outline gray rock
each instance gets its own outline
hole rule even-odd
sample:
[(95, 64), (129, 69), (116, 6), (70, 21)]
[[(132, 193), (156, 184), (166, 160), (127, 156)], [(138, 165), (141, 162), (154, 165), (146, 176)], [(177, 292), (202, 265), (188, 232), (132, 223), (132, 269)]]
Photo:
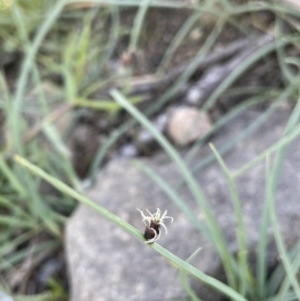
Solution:
[[(71, 301), (107, 301), (126, 300), (130, 301), (163, 300), (188, 296), (180, 283), (177, 270), (170, 265), (147, 245), (141, 243), (85, 206), (80, 205), (68, 224), (66, 231), (66, 250), (71, 282)], [(147, 208), (152, 212), (158, 207), (162, 210), (168, 209), (168, 215), (175, 217), (171, 225), (166, 221), (169, 232), (167, 236), (163, 233), (159, 243), (184, 260), (201, 245), (202, 250), (192, 263), (204, 272), (222, 279), (222, 270), (220, 261), (213, 247), (192, 225), (187, 218), (160, 190), (151, 180), (133, 166), (132, 161), (115, 160), (99, 173), (98, 184), (89, 194), (90, 198), (143, 231), (144, 229), (137, 207), (143, 210)], [(277, 211), (285, 241), (290, 247), (297, 238), (300, 225), (300, 142), (298, 138), (290, 149), (284, 167), (277, 195)], [(198, 181), (211, 205), (232, 252), (238, 251), (235, 236), (235, 220), (226, 179), (218, 165), (214, 163), (196, 175)], [(249, 255), (255, 255), (259, 232), (259, 222), (265, 197), (264, 161), (263, 161), (238, 178), (237, 183), (248, 234), (247, 240)], [(262, 151), (277, 141), (282, 134), (290, 112), (281, 108), (253, 136), (238, 144), (232, 152), (223, 157), (231, 171), (236, 170)], [(153, 169), (175, 188), (180, 178), (177, 169), (163, 153), (151, 159), (139, 161)], [(253, 111), (249, 111), (225, 127), (212, 139), (217, 148), (242, 130), (261, 113)], [(196, 203), (188, 189), (184, 186), (179, 193), (200, 219), (204, 219), (202, 211)], [(203, 299), (212, 301), (222, 300), (218, 294), (203, 287), (197, 280), (192, 285)], [(269, 265), (275, 265), (277, 258), (276, 248), (271, 248), (268, 255)], [(193, 162), (198, 162), (212, 152), (207, 148), (202, 148)], [(269, 240), (272, 245), (272, 231), (269, 230)]]

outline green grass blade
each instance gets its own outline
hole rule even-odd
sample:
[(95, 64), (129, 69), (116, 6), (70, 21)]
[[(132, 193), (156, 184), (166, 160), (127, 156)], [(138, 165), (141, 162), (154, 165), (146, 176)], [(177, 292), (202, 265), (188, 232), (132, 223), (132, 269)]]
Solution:
[(2, 172), (2, 173), (8, 180), (12, 186), (20, 195), (22, 197), (26, 195), (26, 191), (24, 187), (17, 177), (16, 177), (14, 173), (10, 168), (4, 159), (1, 153), (0, 154), (0, 169)]
[[(195, 294), (195, 293), (191, 287), (188, 281), (188, 277), (186, 273), (184, 271), (180, 270), (180, 279), (183, 286), (188, 294), (191, 298), (192, 301), (205, 301), (201, 299)], [(194, 251), (193, 254), (186, 260), (189, 264), (193, 259), (202, 249), (201, 247)]]
[[(273, 226), (275, 240), (277, 245), (282, 262), (287, 274), (287, 276), (296, 295), (300, 301), (300, 286), (298, 282), (290, 261), (288, 255), (280, 230), (280, 226), (277, 218), (275, 204), (275, 196), (279, 179), (281, 174), (281, 170), (283, 163), (288, 147), (288, 145), (284, 145), (278, 150), (272, 170), (270, 170), (267, 176), (267, 201), (270, 214), (270, 218)], [(289, 120), (285, 129), (285, 133), (289, 132), (298, 122), (300, 117), (300, 98)]]
[(44, 122), (42, 128), (43, 132), (48, 140), (59, 155), (60, 155), (67, 158), (70, 154), (70, 152), (66, 145), (63, 142), (60, 135), (55, 127), (51, 124), (47, 122)]
[(216, 157), (217, 160), (222, 169), (225, 174), (229, 184), (232, 200), (233, 207), (235, 212), (237, 224), (237, 239), (239, 246), (239, 250), (242, 251), (247, 251), (246, 232), (245, 227), (243, 219), (243, 214), (240, 202), (238, 195), (236, 186), (228, 168), (220, 155), (217, 150), (212, 143), (208, 143), (213, 152)]
[[(290, 285), (290, 281), (287, 276), (286, 276), (281, 285), (278, 295), (279, 300), (286, 300), (287, 296), (289, 292)], [(290, 258), (292, 265), (292, 269), (294, 274), (297, 275), (300, 265), (300, 245), (299, 241), (297, 245), (296, 243), (296, 250), (297, 250), (295, 258), (294, 257), (293, 261), (291, 255)]]
[(183, 287), (187, 293), (190, 297), (192, 301), (204, 301), (204, 300), (199, 298), (193, 290), (188, 281), (188, 278), (186, 273), (181, 270), (180, 273), (180, 280)]
[(143, 24), (146, 14), (148, 8), (152, 0), (142, 0), (144, 1), (140, 1), (140, 4), (139, 9), (134, 20), (134, 23), (132, 29), (131, 35), (129, 48), (129, 52), (133, 52), (134, 53), (136, 51), (137, 47), (138, 40), (142, 29)]
[[(269, 296), (275, 295), (283, 285), (286, 275), (284, 268), (281, 262), (276, 266), (276, 267), (272, 273), (269, 280), (266, 284), (266, 295)], [(297, 242), (292, 248), (289, 252), (289, 258), (293, 259), (294, 261), (296, 257), (300, 256), (300, 241)]]
[(0, 225), (8, 226), (10, 227), (23, 228), (30, 229), (35, 226), (35, 223), (32, 221), (27, 220), (23, 220), (18, 217), (14, 217), (0, 214)]
[[(294, 81), (295, 77), (295, 75), (290, 68), (290, 67), (286, 62), (285, 60), (284, 47), (278, 47), (277, 49), (276, 47), (276, 52), (279, 64), (279, 66), (281, 70), (281, 74), (283, 75), (285, 82), (290, 83), (291, 83)], [(275, 26), (276, 36), (280, 36), (282, 37), (286, 34), (282, 33), (284, 32), (284, 27), (283, 20), (277, 17), (276, 19)]]
[(239, 250), (239, 253), (243, 255), (240, 256), (240, 268), (239, 266), (240, 274), (240, 278), (239, 276), (240, 284), (239, 291), (242, 295), (246, 295), (246, 291), (249, 291), (248, 274), (248, 263), (247, 250), (246, 231), (243, 219), (243, 214), (238, 194), (236, 186), (231, 174), (224, 161), (212, 143), (209, 144), (209, 145), (213, 152), (218, 162), (226, 176), (229, 185), (231, 196), (233, 206), (236, 220), (236, 233)]
[(56, 149), (57, 153), (56, 155), (59, 155), (60, 161), (60, 165), (63, 169), (67, 175), (68, 178), (71, 182), (74, 187), (79, 191), (81, 190), (81, 185), (75, 172), (70, 160), (70, 151), (62, 140), (62, 139), (57, 130), (53, 125), (46, 121), (46, 122), (43, 123), (43, 131), (51, 144), (53, 145), (54, 149)]
[(274, 234), (277, 246), (279, 250), (280, 256), (281, 259), (291, 285), (292, 286), (297, 297), (300, 301), (300, 287), (298, 282), (293, 271), (292, 265), (287, 255), (287, 252), (284, 244), (283, 239), (280, 233), (280, 229), (278, 221), (276, 215), (274, 203), (274, 189), (275, 191), (274, 182), (274, 177), (272, 177), (272, 173), (278, 174), (277, 173), (277, 172), (272, 171), (268, 176), (268, 206), (270, 214), (271, 221), (273, 226)]
[[(81, 99), (77, 99), (74, 103), (75, 106), (82, 107), (91, 108), (91, 109), (107, 111), (111, 113), (114, 113), (120, 111), (121, 107), (116, 103), (109, 100), (95, 100)], [(140, 96), (130, 97), (130, 102), (133, 104), (137, 104), (143, 101), (143, 98)]]
[[(279, 175), (280, 166), (289, 143), (294, 139), (300, 134), (300, 126), (296, 127), (296, 125), (298, 122), (300, 114), (300, 101), (298, 100), (297, 104), (292, 114), (289, 119), (285, 129), (285, 136), (275, 144), (260, 155), (256, 157), (260, 159), (265, 155), (267, 159), (266, 164), (266, 179), (269, 179), (271, 177), (270, 172), (270, 163), (269, 154), (273, 151), (278, 150), (279, 154), (277, 158), (277, 171), (278, 173), (277, 178), (271, 178), (273, 182), (273, 188), (275, 191)], [(262, 220), (261, 218), (260, 237), (258, 247), (258, 260), (257, 269), (258, 289), (259, 295), (261, 298), (266, 296), (267, 289), (265, 289), (266, 275), (266, 262), (267, 254), (266, 256), (267, 242), (267, 231), (269, 220), (270, 203), (272, 200), (272, 193), (275, 194), (271, 190), (271, 182), (267, 186), (266, 200), (263, 211)], [(277, 230), (276, 232), (277, 242), (281, 243), (281, 247), (284, 249), (283, 243), (281, 242), (278, 223), (276, 217), (275, 209), (273, 206), (272, 213), (272, 221), (275, 226)], [(274, 284), (278, 278), (278, 277), (271, 280), (274, 287), (279, 286)], [(285, 288), (283, 292), (287, 293), (289, 287), (285, 286)], [(248, 163), (255, 162), (253, 160)], [(247, 164), (246, 167), (251, 165)], [(276, 293), (273, 290), (272, 293)]]
[[(269, 216), (269, 212), (267, 202), (264, 203), (263, 211), (261, 217), (260, 224), (259, 239), (257, 247), (257, 258), (256, 271), (257, 285), (258, 295), (260, 299), (266, 297), (266, 289), (267, 265), (266, 261), (267, 257), (267, 233), (269, 222), (270, 217)], [(266, 179), (268, 173), (270, 164), (269, 159), (269, 153), (266, 153)], [(266, 198), (267, 196), (267, 188), (266, 190)]]

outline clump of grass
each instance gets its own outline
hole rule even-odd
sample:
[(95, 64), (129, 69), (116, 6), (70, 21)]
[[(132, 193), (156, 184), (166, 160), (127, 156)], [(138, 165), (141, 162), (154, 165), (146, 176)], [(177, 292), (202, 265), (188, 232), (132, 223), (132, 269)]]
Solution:
[[(84, 12), (77, 10), (76, 5), (80, 4), (80, 0), (44, 1), (27, 2), (19, 0), (5, 12), (0, 10), (0, 44), (6, 52), (22, 52), (24, 56), (15, 85), (11, 86), (4, 72), (0, 73), (0, 105), (5, 114), (9, 138), (0, 153), (0, 230), (0, 273), (5, 273), (10, 269), (25, 261), (29, 254), (55, 250), (60, 247), (63, 226), (67, 217), (75, 207), (74, 199), (86, 204), (139, 240), (143, 240), (141, 232), (103, 208), (84, 197), (81, 184), (73, 168), (66, 142), (56, 127), (52, 104), (66, 108), (62, 115), (76, 108), (86, 108), (103, 111), (107, 114), (117, 114), (122, 108), (134, 117), (113, 131), (104, 144), (100, 146), (90, 169), (90, 177), (94, 176), (111, 146), (117, 142), (130, 128), (138, 123), (148, 129), (171, 159), (177, 164), (184, 181), (189, 187), (206, 216), (206, 223), (201, 223), (176, 192), (176, 187), (172, 187), (152, 171), (140, 166), (184, 212), (188, 218), (215, 246), (222, 260), (226, 274), (228, 285), (211, 278), (157, 244), (152, 245), (153, 250), (164, 256), (180, 270), (183, 282), (193, 300), (198, 300), (190, 289), (184, 275), (190, 274), (234, 300), (300, 300), (300, 290), (296, 276), (300, 262), (298, 244), (289, 255), (283, 242), (275, 212), (274, 200), (283, 159), (289, 143), (299, 136), (299, 101), (296, 96), (299, 83), (299, 60), (288, 47), (298, 49), (300, 38), (298, 21), (299, 13), (280, 1), (268, 2), (231, 2), (226, 0), (197, 2), (120, 0), (95, 0), (94, 4), (102, 8)], [(271, 12), (276, 21), (274, 42), (256, 52), (231, 73), (207, 100), (204, 109), (209, 111), (221, 96), (227, 93), (243, 94), (246, 89), (229, 89), (236, 79), (259, 60), (267, 60), (270, 53), (275, 51), (283, 80), (283, 86), (258, 89), (256, 94), (225, 115), (214, 127), (212, 132), (217, 130), (234, 116), (254, 105), (265, 102), (272, 103), (263, 115), (237, 137), (218, 150), (212, 146), (212, 155), (201, 162), (192, 170), (165, 137), (159, 133), (148, 119), (169, 102), (194, 73), (197, 66), (211, 50), (228, 24), (251, 37), (251, 29), (268, 31), (263, 22), (258, 22), (255, 16), (261, 12)], [(130, 84), (132, 70), (127, 70), (126, 76), (112, 74), (107, 78), (106, 62), (114, 55), (118, 41), (124, 33), (120, 21), (120, 9), (133, 6), (138, 8), (133, 28), (129, 29), (130, 37), (128, 52), (136, 52), (143, 33), (143, 26), (149, 8), (189, 9), (191, 14), (176, 35), (157, 69), (158, 76), (166, 69), (196, 23), (207, 15), (214, 16), (214, 23), (202, 46), (188, 67), (177, 80), (160, 95), (154, 104), (141, 113), (134, 106), (144, 98), (125, 96), (127, 86), (124, 91), (112, 90), (106, 97), (95, 99), (94, 92), (121, 78)], [(258, 258), (257, 275), (250, 275), (247, 255), (245, 230), (235, 183), (235, 179), (260, 160), (266, 160), (266, 203), (262, 217), (260, 242), (258, 248)], [(209, 204), (193, 176), (193, 172), (216, 159), (223, 169), (229, 185), (237, 221), (237, 239), (241, 255), (237, 260), (229, 251)], [(222, 155), (243, 139), (255, 131), (274, 112), (276, 105), (288, 98), (297, 102), (282, 139), (234, 173), (228, 169)], [(276, 241), (283, 262), (268, 280), (266, 268), (266, 230), (270, 222), (273, 227)], [(65, 291), (52, 279), (48, 289), (52, 296), (41, 294), (29, 300), (66, 299)], [(55, 98), (49, 97), (43, 89), (43, 81), (57, 75), (59, 92)], [(41, 189), (44, 180), (53, 185), (61, 194), (45, 195)], [(24, 116), (27, 111), (40, 113), (40, 120), (34, 128)], [(204, 141), (198, 141), (189, 151), (187, 162), (191, 159), (195, 150)], [(36, 96), (27, 102), (26, 97), (33, 88), (37, 88)], [(45, 143), (37, 136), (42, 132), (51, 151), (45, 151)], [(241, 24), (238, 18), (247, 15), (250, 25)], [(95, 35), (95, 30), (103, 32), (109, 23), (109, 34)], [(269, 158), (273, 153), (278, 156), (271, 167)], [(15, 296), (16, 301), (28, 298), (23, 296)], [(286, 23), (290, 28), (290, 34), (285, 33)], [(27, 133), (34, 133), (26, 141)], [(47, 239), (35, 239), (46, 235)], [(9, 293), (9, 288), (0, 289)]]
[[(163, 248), (156, 244), (152, 245), (153, 249), (160, 253), (177, 266), (181, 270), (194, 276), (204, 283), (209, 285), (235, 300), (248, 300), (245, 298), (250, 298), (250, 300), (263, 300), (264, 298), (271, 297), (277, 300), (282, 294), (283, 289), (286, 294), (283, 296), (290, 298), (292, 293), (288, 288), (288, 282), (292, 285), (295, 296), (298, 298), (299, 285), (296, 279), (297, 268), (292, 264), (290, 256), (286, 252), (280, 232), (278, 223), (274, 209), (274, 195), (276, 191), (277, 183), (271, 186), (272, 180), (278, 182), (282, 160), (287, 147), (287, 144), (277, 146), (278, 159), (274, 164), (275, 172), (270, 173), (269, 158), (267, 154), (267, 183), (269, 183), (267, 191), (267, 205), (270, 213), (272, 224), (274, 228), (276, 241), (282, 257), (284, 261), (283, 265), (286, 272), (284, 283), (284, 288), (277, 293), (271, 296), (266, 295), (265, 287), (275, 287), (271, 282), (266, 285), (266, 281), (265, 277), (257, 277), (263, 282), (253, 286), (249, 282), (249, 278), (256, 279), (249, 276), (248, 262), (246, 254), (239, 260), (235, 262), (238, 269), (232, 271), (231, 277), (236, 277), (236, 283), (239, 283), (239, 289), (233, 289), (202, 273)], [(143, 242), (143, 237), (142, 233), (104, 208), (89, 200), (55, 178), (47, 174), (39, 168), (33, 165), (23, 158), (16, 156), (15, 160), (27, 168), (32, 172), (43, 178), (61, 191), (86, 204), (117, 225), (121, 227), (126, 231)], [(200, 189), (198, 188), (193, 188), (193, 176), (191, 176), (175, 150), (167, 141), (140, 112), (139, 112), (120, 94), (116, 91), (112, 91), (112, 94), (121, 105), (125, 108), (146, 127), (148, 128), (178, 165), (182, 173), (185, 175), (187, 183), (193, 189)], [(223, 160), (212, 144), (212, 149), (225, 173), (227, 176), (231, 190), (234, 208), (238, 220), (237, 229), (237, 238), (239, 242), (240, 252), (246, 252), (246, 245), (245, 241), (246, 237), (239, 200), (233, 177), (230, 173)], [(299, 118), (300, 106), (297, 105), (288, 123), (286, 130), (287, 132), (296, 126)], [(212, 230), (218, 225), (208, 225), (208, 230), (210, 234), (219, 237)], [(229, 252), (225, 243), (221, 247), (215, 246), (220, 252)], [(264, 261), (266, 255), (265, 248), (260, 247), (260, 251), (259, 255)], [(266, 277), (265, 265), (258, 267), (261, 273)], [(168, 186), (163, 179), (159, 179), (160, 185)], [(267, 222), (263, 222), (264, 227), (262, 233), (266, 233)], [(265, 242), (266, 238), (263, 234), (260, 242)], [(214, 219), (208, 219), (207, 223), (214, 223)], [(196, 197), (204, 197), (197, 191)], [(294, 260), (300, 264), (299, 258), (297, 256)], [(198, 200), (203, 209), (202, 200)], [(217, 242), (213, 238), (213, 243)], [(168, 189), (173, 190), (169, 186)], [(183, 207), (187, 207), (184, 203)]]
[[(15, 50), (24, 52), (24, 59), (15, 88), (8, 85), (6, 76), (1, 72), (0, 83), (1, 96), (0, 101), (1, 107), (5, 113), (7, 140), (0, 153), (0, 175), (1, 187), (0, 216), (1, 240), (0, 275), (6, 275), (14, 267), (18, 267), (32, 255), (45, 253), (50, 254), (61, 248), (63, 226), (67, 216), (72, 212), (76, 204), (73, 199), (59, 195), (53, 191), (45, 195), (44, 189), (45, 185), (40, 179), (36, 179), (13, 163), (10, 156), (15, 152), (20, 153), (35, 162), (56, 177), (69, 183), (79, 191), (83, 190), (70, 160), (69, 152), (61, 134), (56, 129), (52, 105), (66, 107), (69, 111), (76, 106), (80, 96), (78, 84), (83, 81), (86, 65), (91, 64), (92, 55), (89, 48), (91, 21), (94, 16), (90, 12), (78, 26), (79, 37), (70, 34), (69, 43), (63, 46), (56, 44), (53, 36), (59, 29), (53, 29), (56, 20), (64, 8), (67, 1), (59, 1), (53, 6), (48, 3), (40, 1), (37, 5), (31, 5), (18, 1), (9, 11), (1, 12), (0, 21), (6, 25), (1, 27), (0, 34), (5, 47), (5, 43), (15, 43)], [(64, 78), (66, 85), (60, 89), (59, 98), (52, 100), (43, 89), (43, 77), (56, 71)], [(54, 45), (54, 52), (62, 55), (62, 63), (47, 60)], [(40, 114), (41, 122), (37, 119), (35, 124), (30, 124), (26, 116), (27, 112)], [(37, 96), (29, 100), (25, 97), (33, 88), (37, 88)], [(48, 295), (35, 296), (37, 300), (50, 300)], [(49, 285), (50, 293), (56, 294), (53, 281), (53, 286)], [(68, 24), (65, 20), (60, 20), (58, 27)], [(47, 144), (38, 137), (43, 133)], [(103, 110), (110, 111), (110, 107), (104, 106)], [(112, 103), (111, 107), (115, 110), (117, 106)], [(23, 298), (17, 295), (15, 300)], [(34, 41), (29, 40), (34, 35)], [(41, 45), (45, 39), (46, 43)]]

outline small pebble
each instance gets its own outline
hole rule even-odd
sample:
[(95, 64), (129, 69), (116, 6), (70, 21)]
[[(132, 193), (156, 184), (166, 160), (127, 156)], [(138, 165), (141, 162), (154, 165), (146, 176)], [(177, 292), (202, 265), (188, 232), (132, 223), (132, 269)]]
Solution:
[(136, 145), (132, 143), (128, 143), (121, 147), (119, 153), (121, 157), (130, 158), (136, 157), (139, 154), (138, 149)]
[(176, 144), (183, 146), (187, 145), (204, 136), (210, 131), (211, 127), (211, 122), (208, 115), (204, 112), (192, 107), (178, 107), (172, 111), (170, 116), (169, 121), (167, 128), (167, 132), (168, 134)]

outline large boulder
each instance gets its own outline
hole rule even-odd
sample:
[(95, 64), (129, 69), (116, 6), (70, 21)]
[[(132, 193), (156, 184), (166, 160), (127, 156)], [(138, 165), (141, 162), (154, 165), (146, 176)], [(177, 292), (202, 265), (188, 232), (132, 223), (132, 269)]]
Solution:
[[(124, 300), (131, 301), (170, 300), (174, 298), (183, 298), (188, 295), (180, 283), (178, 271), (146, 244), (141, 243), (89, 208), (80, 205), (68, 223), (66, 231), (66, 251), (71, 283), (71, 301), (109, 301)], [(168, 235), (162, 234), (159, 243), (181, 258), (186, 259), (198, 248), (202, 246), (202, 250), (192, 263), (204, 272), (219, 278), (222, 273), (221, 263), (213, 247), (176, 206), (150, 179), (133, 165), (133, 161), (123, 160), (116, 160), (109, 163), (98, 175), (97, 185), (88, 193), (89, 197), (142, 231), (144, 230), (140, 214), (136, 208), (144, 210), (148, 208), (152, 213), (158, 207), (162, 210), (168, 210), (168, 215), (175, 217), (173, 223), (166, 222), (169, 231)], [(285, 162), (277, 195), (277, 211), (285, 241), (290, 246), (299, 237), (296, 229), (300, 229), (300, 140), (298, 139), (292, 144)], [(235, 219), (227, 181), (218, 163), (214, 163), (195, 174), (214, 212), (232, 253), (237, 251)], [(237, 183), (247, 231), (248, 254), (255, 254), (259, 233), (259, 222), (265, 198), (265, 162), (262, 161), (237, 179)], [(280, 108), (258, 131), (244, 141), (239, 142), (233, 150), (224, 156), (225, 162), (233, 172), (279, 139), (283, 133), (286, 122), (290, 114), (290, 110)], [(212, 139), (217, 148), (242, 131), (252, 122), (260, 116), (261, 112), (249, 111), (233, 120), (219, 131)], [(181, 178), (176, 166), (162, 153), (150, 159), (138, 160), (152, 169), (173, 187), (178, 187)], [(203, 214), (187, 187), (182, 187), (178, 192), (199, 218), (203, 221)], [(206, 300), (222, 300), (219, 295), (205, 288), (198, 281), (194, 282), (194, 289)], [(201, 148), (193, 161), (191, 167), (211, 153), (208, 147)], [(276, 247), (272, 246), (268, 257), (269, 265), (275, 265), (277, 258)], [(269, 232), (270, 245), (273, 245), (272, 231)]]

